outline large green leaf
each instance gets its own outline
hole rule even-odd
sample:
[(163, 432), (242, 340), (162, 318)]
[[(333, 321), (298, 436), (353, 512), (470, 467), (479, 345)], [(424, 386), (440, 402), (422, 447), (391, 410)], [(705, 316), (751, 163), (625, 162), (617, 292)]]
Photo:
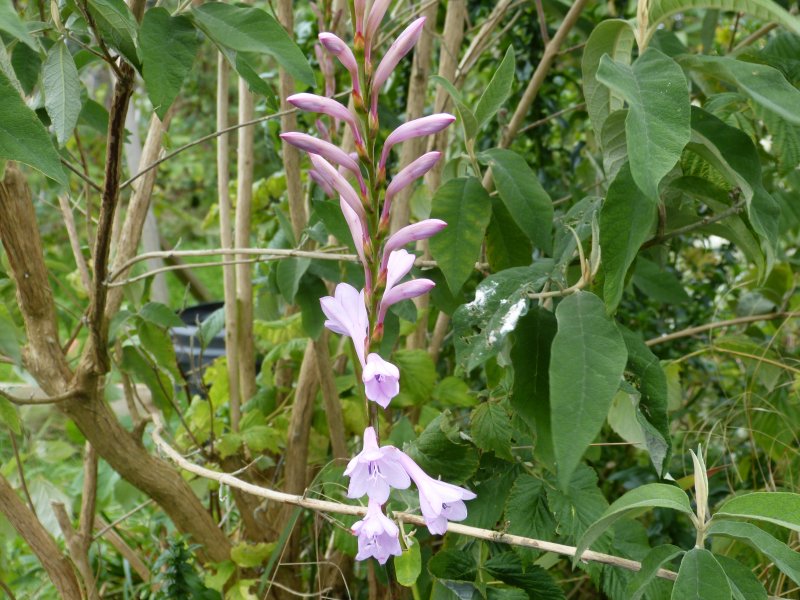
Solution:
[[(490, 575), (509, 585), (524, 590), (524, 598), (539, 600), (564, 600), (564, 592), (558, 584), (546, 570), (536, 564), (525, 568), (517, 555), (511, 552), (504, 552), (495, 555), (488, 559), (482, 566)], [(501, 596), (497, 599), (506, 600), (506, 596)], [(488, 595), (489, 600), (494, 600), (494, 596)], [(508, 596), (509, 600), (518, 596)]]
[(774, 21), (796, 33), (800, 34), (800, 20), (792, 15), (773, 0), (648, 0), (648, 25), (647, 38), (653, 35), (662, 21), (677, 13), (692, 10), (707, 8), (735, 12), (742, 12), (767, 22)]
[(615, 310), (622, 297), (628, 270), (633, 263), (641, 246), (649, 237), (657, 216), (657, 207), (652, 198), (645, 195), (636, 184), (632, 175), (630, 165), (626, 164), (619, 171), (616, 178), (609, 187), (600, 215), (600, 244), (604, 276), (603, 293), (606, 309), (609, 314)]
[(749, 519), (768, 522), (800, 532), (800, 494), (785, 492), (754, 492), (733, 497), (722, 504), (715, 514), (717, 518), (726, 517)]
[[(576, 543), (590, 527), (608, 508), (608, 503), (599, 487), (598, 476), (594, 469), (585, 464), (580, 464), (573, 473), (566, 488), (562, 489), (550, 483), (546, 489), (549, 507), (556, 520), (556, 531), (570, 543)], [(611, 535), (604, 535), (595, 545), (596, 549), (604, 552), (611, 550)]]
[(0, 0), (0, 31), (4, 31), (25, 44), (33, 50), (38, 52), (39, 48), (37, 41), (31, 36), (22, 20), (16, 11), (11, 0)]
[[(589, 117), (597, 139), (602, 140), (602, 134), (605, 122), (611, 114), (623, 108), (624, 102), (622, 96), (599, 82), (596, 77), (602, 56), (607, 55), (617, 62), (626, 65), (630, 63), (634, 39), (634, 32), (629, 22), (617, 19), (603, 21), (593, 29), (586, 43), (582, 60), (583, 89)], [(601, 142), (605, 148), (605, 142)]]
[(511, 87), (514, 81), (515, 67), (515, 55), (513, 45), (509, 45), (504, 57), (478, 102), (474, 112), (477, 123), (479, 129), (493, 117), (506, 101), (511, 91)]
[(631, 66), (615, 61), (607, 56), (602, 56), (596, 78), (626, 100), (629, 110), (626, 120), (626, 137), (632, 174), (638, 186), (654, 201), (658, 199), (658, 186), (661, 180), (677, 163), (684, 148), (690, 139), (690, 107), (688, 83), (680, 66), (672, 59), (654, 48), (648, 48)]
[(674, 600), (731, 600), (731, 589), (724, 571), (711, 552), (701, 548), (694, 548), (685, 555), (680, 566), (671, 597)]
[(684, 553), (683, 550), (673, 545), (665, 544), (654, 548), (648, 552), (641, 562), (641, 568), (631, 579), (628, 585), (626, 593), (628, 600), (640, 600), (646, 592), (649, 584), (654, 580), (659, 570), (667, 563)]
[[(548, 506), (545, 483), (540, 479), (528, 474), (523, 474), (518, 476), (509, 495), (505, 505), (504, 520), (506, 531), (512, 534), (537, 539), (550, 539), (555, 535), (556, 524)], [(539, 553), (533, 549), (515, 547), (514, 551), (528, 562), (533, 562)]]
[(43, 81), (46, 110), (53, 124), (58, 142), (62, 147), (71, 136), (81, 111), (81, 86), (76, 66), (73, 58), (64, 42), (60, 41), (53, 45), (49, 51), (43, 66)]
[(16, 406), (4, 397), (0, 396), (0, 424), (8, 427), (15, 435), (22, 435), (22, 425)]
[(474, 265), (479, 258), (485, 232), (491, 216), (491, 198), (476, 177), (452, 179), (438, 189), (432, 200), (431, 217), (444, 220), (448, 225), (445, 229), (429, 240), (431, 253), (444, 274), (452, 293), (457, 293), (474, 270)]
[(61, 166), (59, 157), (46, 131), (34, 112), (28, 108), (11, 82), (4, 74), (0, 73), (0, 103), (3, 115), (0, 121), (0, 159), (19, 161), (32, 167), (65, 186), (67, 181)]
[(459, 483), (469, 478), (476, 471), (478, 464), (478, 452), (473, 446), (461, 443), (458, 437), (458, 432), (453, 430), (446, 412), (432, 420), (425, 429), (415, 441), (403, 449), (432, 477), (441, 477), (452, 483)]
[(551, 427), (549, 388), (549, 367), (552, 342), (557, 330), (556, 318), (552, 312), (536, 306), (520, 319), (515, 330), (514, 343), (510, 355), (514, 370), (514, 382), (510, 399), (511, 405), (536, 436), (535, 455), (552, 467), (554, 460)]
[(486, 256), (490, 269), (494, 272), (499, 272), (508, 268), (526, 266), (532, 263), (533, 246), (529, 239), (519, 228), (515, 219), (500, 198), (496, 196), (491, 198), (492, 210), (492, 217), (486, 231)]
[(605, 120), (600, 137), (600, 141), (603, 148), (603, 167), (607, 180), (612, 181), (616, 178), (620, 170), (628, 162), (628, 153), (626, 136), (625, 131), (625, 125), (628, 113), (628, 109), (622, 109), (614, 112)]
[(554, 211), (552, 201), (539, 182), (538, 178), (522, 156), (510, 150), (496, 148), (482, 152), (479, 158), (491, 167), (494, 180), (501, 199), (519, 227), (536, 246), (548, 253), (552, 252), (552, 224)]
[(155, 7), (146, 12), (143, 19), (139, 39), (143, 67), (142, 71), (148, 95), (156, 113), (162, 120), (177, 96), (185, 78), (191, 70), (199, 44), (198, 34), (188, 18), (181, 15), (172, 17), (164, 7)]
[(410, 546), (404, 550), (401, 556), (395, 557), (393, 562), (397, 581), (400, 585), (407, 587), (412, 587), (416, 582), (421, 572), (422, 565), (421, 560), (420, 546), (418, 542), (412, 541)]
[(712, 536), (717, 535), (738, 540), (750, 546), (755, 550), (767, 556), (777, 567), (797, 584), (800, 585), (800, 554), (762, 529), (750, 523), (725, 520), (719, 520), (715, 517), (709, 525), (708, 534)]
[(292, 77), (308, 85), (315, 85), (314, 75), (304, 54), (278, 22), (271, 16), (261, 9), (214, 2), (208, 2), (192, 9), (192, 14), (196, 23), (216, 44), (240, 52), (264, 53), (273, 56)]
[(716, 560), (722, 567), (728, 579), (734, 600), (767, 600), (768, 596), (767, 592), (763, 585), (752, 571), (742, 564), (735, 560), (723, 555), (715, 555)]
[(733, 185), (739, 188), (746, 201), (751, 224), (768, 248), (773, 248), (777, 241), (778, 220), (780, 216), (780, 210), (776, 201), (763, 187), (761, 175), (761, 163), (756, 149), (749, 137), (737, 129), (729, 126), (720, 120), (699, 108), (692, 106), (692, 139), (687, 148), (699, 155), (713, 166)]
[(105, 42), (124, 56), (130, 63), (138, 68), (140, 63), (135, 43), (138, 27), (137, 23), (124, 0), (88, 0), (89, 11), (92, 15)]
[(602, 301), (592, 293), (579, 291), (561, 301), (556, 310), (558, 330), (553, 341), (549, 371), (552, 434), (560, 484), (566, 487), (585, 450), (599, 432), (605, 420), (614, 395), (619, 385), (627, 359), (625, 344), (615, 323), (606, 315)]
[(593, 542), (618, 520), (627, 516), (633, 516), (654, 508), (665, 508), (679, 511), (689, 515), (693, 514), (688, 497), (679, 487), (666, 484), (654, 483), (638, 487), (628, 492), (611, 504), (599, 519), (589, 527), (578, 543), (574, 561), (578, 561), (583, 551), (589, 548)]
[(471, 436), (475, 444), (484, 451), (491, 451), (498, 457), (513, 460), (510, 449), (511, 445), (512, 432), (511, 421), (507, 412), (496, 402), (481, 403), (471, 414)]
[(800, 102), (800, 92), (788, 82), (780, 71), (770, 66), (756, 63), (740, 61), (730, 57), (702, 55), (684, 55), (678, 59), (682, 66), (739, 87), (741, 92), (757, 104), (780, 116), (788, 122), (800, 126), (800, 113), (796, 110)]

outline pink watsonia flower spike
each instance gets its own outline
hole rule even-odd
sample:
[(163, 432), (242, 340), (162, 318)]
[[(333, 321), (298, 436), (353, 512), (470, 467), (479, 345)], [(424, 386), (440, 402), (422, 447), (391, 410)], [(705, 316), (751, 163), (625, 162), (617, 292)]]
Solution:
[(445, 221), (438, 219), (427, 219), (404, 227), (399, 230), (388, 239), (384, 247), (381, 268), (381, 272), (386, 270), (388, 261), (393, 251), (398, 250), (410, 242), (428, 238), (433, 236), (448, 225)]
[(425, 154), (413, 161), (401, 170), (392, 180), (386, 189), (384, 203), (380, 219), (388, 221), (392, 200), (396, 194), (432, 169), (437, 163), (441, 156), (441, 152), (433, 151)]
[(371, 5), (367, 19), (365, 34), (365, 56), (367, 65), (371, 64), (371, 56), (372, 46), (375, 36), (380, 25), (392, 0), (375, 0)]
[(333, 296), (322, 297), (319, 302), (326, 317), (325, 326), (332, 331), (339, 334), (348, 336), (352, 339), (357, 355), (362, 366), (366, 364), (364, 355), (369, 325), (369, 320), (365, 300), (365, 295), (363, 290), (359, 293), (354, 287), (345, 283), (341, 283), (336, 286)]
[(367, 427), (363, 436), (363, 448), (361, 452), (350, 460), (344, 474), (351, 478), (347, 494), (348, 498), (360, 498), (367, 494), (370, 500), (382, 504), (388, 500), (391, 488), (404, 489), (410, 487), (410, 478), (404, 469), (398, 461), (398, 450), (392, 446), (379, 447), (375, 430), (371, 427)]
[(399, 529), (397, 525), (383, 514), (380, 503), (369, 500), (366, 517), (352, 525), (352, 530), (358, 537), (358, 552), (355, 560), (365, 560), (371, 557), (376, 558), (381, 565), (385, 564), (390, 556), (400, 556), (402, 552), (399, 540)]
[(384, 144), (379, 164), (379, 174), (385, 174), (385, 168), (389, 153), (394, 145), (413, 138), (431, 135), (443, 130), (456, 120), (455, 116), (445, 113), (439, 113), (413, 120), (401, 125), (392, 132), (387, 138)]
[(327, 97), (306, 93), (299, 93), (288, 97), (287, 101), (300, 110), (325, 114), (333, 118), (346, 122), (352, 129), (355, 141), (357, 145), (363, 145), (363, 139), (355, 117), (349, 109), (337, 101)]
[(371, 106), (370, 110), (371, 114), (377, 117), (378, 96), (383, 86), (400, 61), (414, 46), (422, 33), (426, 18), (420, 17), (411, 23), (398, 37), (392, 44), (382, 59), (375, 71), (372, 79)]
[(376, 323), (377, 327), (383, 324), (388, 308), (394, 304), (403, 300), (414, 298), (428, 293), (435, 285), (434, 281), (427, 279), (414, 279), (409, 281), (395, 286), (383, 294)]
[(349, 154), (337, 146), (331, 143), (300, 132), (289, 132), (280, 134), (281, 139), (302, 150), (311, 154), (317, 154), (329, 161), (345, 168), (356, 176), (363, 196), (367, 194), (366, 185), (358, 164)]
[(476, 494), (463, 488), (429, 477), (407, 454), (398, 450), (398, 459), (401, 464), (418, 488), (421, 511), (431, 534), (441, 535), (446, 533), (448, 520), (460, 521), (466, 518), (467, 510), (463, 501), (474, 499)]
[(358, 257), (364, 269), (366, 283), (365, 288), (368, 294), (372, 289), (372, 275), (367, 263), (364, 250), (364, 233), (363, 224), (357, 215), (342, 197), (340, 197), (340, 207), (351, 234)]
[(359, 97), (361, 97), (361, 92), (356, 59), (352, 51), (346, 43), (333, 33), (327, 32), (322, 32), (317, 36), (320, 42), (330, 54), (337, 57), (340, 62), (349, 72), (352, 80), (353, 92)]
[(316, 171), (328, 184), (334, 188), (353, 210), (360, 219), (362, 226), (362, 230), (366, 237), (367, 233), (366, 225), (367, 221), (365, 209), (357, 193), (343, 175), (326, 160), (322, 157), (313, 153), (309, 153), (309, 157)]
[(399, 394), (399, 381), (400, 373), (398, 368), (393, 364), (386, 361), (376, 353), (370, 353), (367, 358), (367, 363), (363, 370), (362, 377), (362, 381), (365, 386), (365, 392), (368, 399), (375, 402), (385, 409), (387, 408), (392, 399)]

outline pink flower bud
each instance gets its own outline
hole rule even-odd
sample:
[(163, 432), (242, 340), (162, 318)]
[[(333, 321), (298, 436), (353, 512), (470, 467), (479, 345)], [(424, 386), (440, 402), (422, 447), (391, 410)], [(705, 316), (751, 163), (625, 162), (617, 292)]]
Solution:
[(354, 211), (365, 226), (367, 220), (365, 211), (362, 203), (357, 193), (346, 179), (323, 157), (310, 152), (309, 157), (315, 169), (322, 178), (340, 194), (342, 198)]
[(386, 269), (387, 263), (390, 256), (393, 251), (401, 248), (410, 242), (428, 238), (434, 235), (447, 226), (447, 222), (437, 219), (428, 219), (404, 227), (399, 230), (388, 239), (383, 250), (383, 257), (381, 266), (381, 270)]
[(365, 51), (367, 62), (371, 62), (371, 52), (373, 40), (389, 6), (392, 0), (375, 0), (370, 8), (369, 14), (367, 20), (365, 34)]
[(335, 197), (336, 193), (332, 186), (329, 185), (327, 181), (322, 178), (316, 170), (310, 169), (308, 172), (309, 177), (318, 185), (322, 188), (323, 192), (329, 197)]
[(333, 118), (346, 122), (351, 127), (357, 144), (363, 144), (363, 140), (354, 115), (343, 105), (337, 101), (327, 97), (306, 93), (299, 93), (288, 97), (287, 101), (294, 106), (301, 110), (325, 114)]
[(339, 165), (352, 172), (358, 180), (361, 188), (362, 194), (366, 195), (366, 186), (361, 171), (357, 162), (347, 153), (337, 146), (331, 143), (300, 132), (289, 132), (280, 134), (281, 139), (300, 149), (312, 154), (316, 154), (335, 164)]
[(410, 121), (401, 125), (392, 132), (387, 138), (384, 144), (379, 165), (379, 171), (385, 170), (385, 165), (392, 147), (397, 144), (405, 141), (414, 138), (435, 134), (444, 129), (456, 120), (455, 116), (445, 113), (439, 113)]
[(356, 36), (361, 35), (363, 38), (364, 28), (364, 21), (366, 9), (366, 0), (354, 0), (355, 18), (355, 22)]
[(372, 276), (366, 260), (364, 243), (365, 241), (365, 225), (358, 216), (340, 195), (340, 206), (355, 245), (356, 251), (364, 269), (367, 293), (370, 293), (372, 289)]
[(314, 47), (315, 54), (321, 70), (325, 84), (325, 96), (332, 96), (335, 91), (335, 75), (331, 58), (323, 52), (319, 44), (315, 44)]
[(354, 54), (344, 41), (334, 34), (329, 32), (322, 32), (318, 37), (321, 43), (329, 53), (337, 57), (341, 63), (349, 72), (351, 76), (354, 92), (361, 95), (357, 63)]
[(382, 298), (378, 316), (377, 323), (383, 323), (388, 309), (391, 305), (404, 300), (417, 297), (429, 292), (435, 285), (434, 281), (427, 279), (414, 279), (409, 281), (395, 286), (385, 292)]
[(383, 85), (402, 58), (412, 49), (418, 40), (422, 32), (426, 19), (425, 17), (421, 17), (409, 25), (398, 37), (389, 48), (374, 73), (372, 84), (372, 105), (377, 111), (377, 98)]
[(435, 151), (425, 154), (409, 164), (398, 173), (392, 180), (386, 190), (382, 216), (388, 217), (392, 200), (396, 194), (409, 185), (418, 178), (424, 175), (437, 163), (441, 156), (441, 152)]

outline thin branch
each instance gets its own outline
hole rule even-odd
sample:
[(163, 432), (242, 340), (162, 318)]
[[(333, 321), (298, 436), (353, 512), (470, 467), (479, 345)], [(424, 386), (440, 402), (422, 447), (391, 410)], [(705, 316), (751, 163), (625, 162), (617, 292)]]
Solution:
[(662, 235), (658, 235), (642, 244), (642, 248), (648, 248), (657, 245), (666, 241), (702, 228), (706, 226), (723, 220), (737, 214), (743, 210), (745, 205), (744, 201), (739, 201), (729, 208), (715, 215), (710, 215), (705, 217), (698, 221), (668, 232)]
[(48, 397), (36, 397), (35, 392), (32, 392), (28, 398), (22, 398), (12, 395), (6, 390), (8, 389), (0, 388), (0, 397), (2, 397), (14, 404), (19, 405), (41, 405), (58, 403), (66, 401), (72, 398), (76, 395), (76, 391), (70, 391), (56, 396)]
[(61, 158), (61, 163), (65, 166), (82, 180), (98, 192), (102, 193), (103, 189), (100, 185), (95, 182), (87, 175), (72, 165), (70, 162), (63, 158)]
[(38, 515), (28, 487), (24, 473), (24, 469), (20, 455), (18, 446), (14, 432), (10, 428), (8, 429), (12, 445), (15, 459), (22, 489), (29, 505), (31, 511), (37, 519)]
[(647, 340), (644, 344), (651, 346), (686, 337), (690, 337), (710, 330), (768, 320), (783, 318), (787, 319), (800, 317), (800, 311), (796, 312), (776, 312), (757, 315), (753, 315), (715, 322), (688, 328), (675, 332)]
[(549, 115), (548, 116), (533, 122), (520, 129), (518, 133), (524, 133), (547, 123), (552, 120), (570, 112), (577, 110), (582, 110), (586, 109), (586, 102), (565, 108)]
[(59, 195), (58, 199), (71, 247), (81, 279), (81, 282), (87, 292), (91, 287), (91, 280), (87, 264), (82, 252), (73, 213), (69, 202), (65, 195)]
[(126, 520), (136, 513), (150, 505), (155, 501), (153, 499), (149, 499), (135, 507), (112, 522), (104, 525), (95, 532), (93, 536), (93, 540), (96, 540), (104, 535), (109, 531), (113, 529), (118, 525)]

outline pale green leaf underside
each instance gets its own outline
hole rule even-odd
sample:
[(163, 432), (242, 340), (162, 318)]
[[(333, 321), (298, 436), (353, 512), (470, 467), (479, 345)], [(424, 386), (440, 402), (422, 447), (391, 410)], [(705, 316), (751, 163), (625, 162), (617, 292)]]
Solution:
[(43, 81), (45, 96), (45, 107), (52, 121), (59, 144), (63, 146), (71, 136), (82, 108), (80, 82), (77, 69), (72, 56), (63, 42), (58, 42), (51, 47), (43, 66)]
[(733, 497), (725, 502), (715, 514), (720, 517), (729, 517), (758, 520), (771, 523), (800, 532), (800, 495), (787, 492), (755, 492)]
[(700, 548), (694, 548), (684, 556), (678, 574), (671, 596), (672, 600), (730, 600), (732, 596), (730, 586), (724, 571), (711, 552)]

